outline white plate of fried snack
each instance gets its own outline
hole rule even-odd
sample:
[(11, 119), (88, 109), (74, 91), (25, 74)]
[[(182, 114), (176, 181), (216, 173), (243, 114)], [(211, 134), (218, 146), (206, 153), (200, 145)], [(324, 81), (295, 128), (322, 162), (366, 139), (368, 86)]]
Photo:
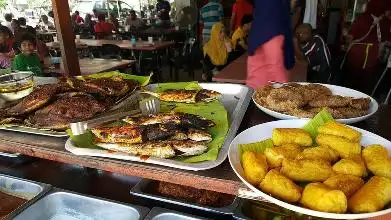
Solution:
[(286, 83), (282, 84), (272, 84), (260, 87), (254, 92), (253, 101), (260, 110), (278, 119), (295, 119), (299, 118), (304, 119), (312, 118), (325, 107), (337, 121), (346, 124), (355, 123), (366, 119), (375, 113), (378, 109), (378, 103), (371, 97), (361, 92), (351, 89), (335, 85), (308, 83)]
[[(310, 120), (281, 120), (262, 124), (249, 128), (238, 135), (231, 144), (228, 155), (230, 163), (235, 172), (242, 181), (262, 198), (285, 208), (308, 215), (319, 217), (337, 219), (363, 219), (387, 214), (391, 212), (391, 142), (370, 132), (357, 128), (341, 124), (335, 121), (328, 121), (317, 129), (318, 133), (314, 141), (309, 133), (301, 128)], [(257, 151), (253, 150), (243, 151), (240, 145), (263, 141), (267, 139), (272, 147)]]

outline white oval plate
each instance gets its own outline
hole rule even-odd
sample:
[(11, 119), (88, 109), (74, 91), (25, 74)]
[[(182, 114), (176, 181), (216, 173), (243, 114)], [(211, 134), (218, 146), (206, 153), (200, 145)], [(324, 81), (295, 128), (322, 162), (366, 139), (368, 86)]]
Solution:
[[(237, 175), (245, 184), (248, 187), (261, 197), (273, 203), (290, 210), (308, 215), (319, 217), (335, 219), (364, 219), (391, 213), (391, 208), (376, 212), (359, 214), (339, 214), (316, 211), (282, 201), (262, 192), (262, 191), (246, 181), (240, 159), (240, 155), (238, 145), (243, 144), (251, 143), (271, 138), (273, 128), (301, 128), (309, 121), (304, 119), (299, 119), (295, 120), (282, 120), (270, 122), (254, 126), (238, 134), (232, 142), (229, 149), (228, 156), (231, 166)], [(391, 155), (391, 142), (379, 136), (367, 131), (350, 126), (354, 129), (362, 133), (361, 145), (366, 146), (372, 144), (380, 144), (386, 147)]]
[[(376, 100), (369, 96), (361, 92), (348, 88), (334, 85), (324, 84), (320, 84), (330, 89), (333, 94), (336, 95), (347, 96), (355, 98), (370, 98), (371, 102), (369, 106), (369, 110), (367, 115), (362, 116), (353, 118), (341, 119), (336, 119), (338, 122), (346, 124), (350, 124), (362, 121), (366, 119), (375, 113), (378, 109), (378, 104)], [(299, 117), (294, 116), (282, 113), (275, 111), (272, 110), (262, 106), (257, 103), (254, 98), (255, 96), (255, 91), (252, 98), (252, 99), (256, 106), (261, 110), (267, 114), (279, 119), (298, 119)], [(310, 83), (299, 82), (299, 84), (305, 85)]]

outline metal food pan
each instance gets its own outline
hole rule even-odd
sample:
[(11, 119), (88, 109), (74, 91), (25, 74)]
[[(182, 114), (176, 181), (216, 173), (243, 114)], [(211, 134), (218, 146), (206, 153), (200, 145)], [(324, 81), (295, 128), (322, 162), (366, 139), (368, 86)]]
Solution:
[(116, 220), (143, 219), (149, 211), (149, 209), (141, 206), (133, 205), (128, 205), (78, 194), (55, 189), (37, 201), (14, 218), (14, 220), (23, 220), (27, 219), (32, 220), (40, 220), (79, 219)]
[(165, 209), (158, 207), (154, 207), (146, 217), (145, 220), (198, 220), (198, 219), (202, 220), (206, 220), (206, 218), (199, 217), (192, 215), (187, 214), (167, 209)]
[(156, 186), (157, 186), (157, 181), (155, 181), (147, 179), (143, 179), (131, 189), (130, 194), (141, 197), (155, 200), (159, 201), (178, 205), (192, 208), (206, 211), (220, 214), (224, 214), (229, 215), (233, 214), (234, 209), (238, 206), (239, 200), (237, 196), (230, 205), (223, 207), (219, 207), (219, 208), (202, 205), (199, 204), (173, 198), (163, 196), (163, 195), (154, 194), (150, 188)]
[[(7, 217), (11, 218), (27, 207), (33, 203), (49, 191), (50, 185), (40, 183), (19, 178), (6, 175), (0, 174), (0, 191), (9, 195), (25, 199), (28, 201), (22, 205), (14, 210), (10, 213), (9, 213)], [(5, 201), (0, 201), (3, 202)]]

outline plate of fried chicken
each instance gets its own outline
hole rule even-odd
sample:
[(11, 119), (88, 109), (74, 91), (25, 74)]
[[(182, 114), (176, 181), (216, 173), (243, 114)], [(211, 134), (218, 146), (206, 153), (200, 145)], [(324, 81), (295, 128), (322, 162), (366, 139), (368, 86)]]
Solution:
[(272, 84), (260, 87), (256, 91), (253, 96), (253, 101), (259, 109), (268, 114), (279, 119), (295, 119), (300, 118), (307, 119), (313, 117), (323, 109), (326, 108), (338, 122), (349, 124), (358, 122), (366, 119), (375, 113), (378, 109), (378, 103), (371, 97), (365, 94), (355, 90), (335, 85), (308, 83), (285, 83), (283, 84)]

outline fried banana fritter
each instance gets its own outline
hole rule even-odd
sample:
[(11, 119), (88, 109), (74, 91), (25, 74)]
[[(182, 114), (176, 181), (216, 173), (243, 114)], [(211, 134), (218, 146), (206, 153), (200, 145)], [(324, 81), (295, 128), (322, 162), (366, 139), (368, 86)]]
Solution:
[(316, 142), (320, 145), (329, 147), (337, 152), (343, 158), (350, 158), (354, 156), (358, 156), (361, 155), (361, 148), (360, 143), (356, 142), (352, 142), (344, 138), (332, 135), (319, 134), (316, 138)]
[(391, 178), (391, 159), (386, 148), (380, 145), (369, 145), (363, 149), (362, 154), (365, 162), (369, 170), (373, 173), (378, 176), (382, 176), (384, 177)]
[(323, 182), (323, 183), (333, 189), (342, 191), (348, 199), (350, 197), (358, 190), (364, 185), (364, 181), (359, 177), (353, 175), (340, 174), (333, 176)]
[(286, 144), (296, 144), (300, 146), (304, 146), (308, 147), (312, 145), (312, 138), (310, 134), (304, 130), (303, 129), (295, 128), (274, 128), (272, 134), (272, 140), (274, 145), (279, 146)]
[(377, 176), (373, 176), (370, 180), (351, 197), (348, 202), (348, 207), (351, 212), (356, 213), (363, 213), (374, 212), (382, 210), (384, 206), (391, 202), (391, 179)]
[(301, 151), (301, 149), (299, 145), (291, 144), (287, 144), (279, 147), (267, 148), (265, 149), (264, 153), (266, 157), (269, 167), (273, 168), (278, 167), (280, 167), (284, 158), (290, 159), (294, 159)]
[(341, 213), (345, 213), (347, 209), (348, 203), (347, 199), (345, 195), (342, 191), (333, 189), (326, 185), (322, 183), (309, 183), (304, 189), (300, 203), (309, 208), (315, 210), (324, 212)]
[(318, 131), (320, 134), (333, 135), (345, 138), (353, 142), (359, 142), (359, 141), (361, 137), (361, 133), (347, 126), (340, 123), (338, 123), (334, 121), (328, 121), (323, 125), (318, 128)]
[(367, 175), (367, 172), (365, 164), (361, 157), (362, 156), (357, 156), (347, 159), (342, 159), (336, 163), (334, 164), (332, 168), (335, 173), (340, 174), (348, 174), (361, 177)]
[(268, 166), (265, 155), (262, 153), (254, 152), (250, 151), (246, 151), (242, 153), (241, 159), (245, 177), (248, 182), (254, 185), (259, 185), (267, 173), (268, 169)]
[(299, 201), (301, 197), (301, 193), (302, 189), (291, 180), (285, 176), (281, 174), (278, 170), (274, 169), (268, 172), (260, 184), (260, 188), (265, 192), (272, 195), (282, 199), (283, 200), (289, 202), (294, 202), (292, 203)]
[(332, 95), (330, 96), (323, 96), (313, 100), (308, 103), (309, 106), (312, 107), (344, 107), (350, 104), (351, 98), (337, 95)]
[(282, 165), (280, 172), (291, 179), (295, 181), (305, 182), (318, 181), (323, 181), (327, 179), (331, 176), (333, 171), (329, 162), (322, 160), (309, 160), (305, 159), (301, 160), (296, 160), (284, 159)]
[(331, 149), (327, 147), (324, 147), (320, 146), (318, 147), (313, 147), (304, 149), (303, 152), (297, 155), (296, 159), (301, 159), (318, 160), (322, 160), (327, 161), (332, 163), (337, 161), (339, 157), (338, 153)]

